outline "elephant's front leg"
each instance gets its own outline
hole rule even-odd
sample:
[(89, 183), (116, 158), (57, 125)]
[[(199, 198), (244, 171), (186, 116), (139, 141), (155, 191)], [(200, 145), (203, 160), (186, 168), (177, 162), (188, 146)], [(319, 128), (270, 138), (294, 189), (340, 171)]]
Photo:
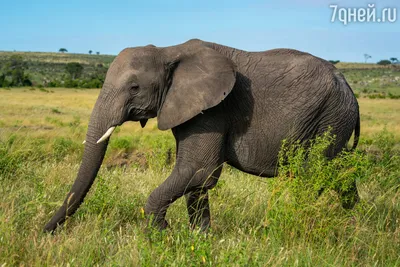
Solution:
[(170, 176), (158, 187), (151, 193), (146, 204), (145, 209), (145, 213), (150, 221), (148, 222), (153, 226), (161, 230), (165, 229), (169, 225), (165, 219), (166, 213), (169, 206), (177, 199), (187, 193), (191, 191), (190, 181), (195, 172), (188, 169), (182, 169), (176, 166), (175, 167)]
[(177, 199), (187, 193), (187, 202), (190, 222), (193, 226), (198, 225), (205, 231), (210, 224), (210, 212), (207, 191), (215, 186), (217, 182), (222, 169), (221, 165), (214, 168), (214, 164), (213, 167), (200, 168), (196, 171), (190, 168), (185, 168), (183, 169), (176, 166), (170, 176), (157, 188), (152, 192), (146, 204), (145, 211), (151, 221), (153, 226), (162, 230), (168, 226), (165, 217), (168, 207)]
[(170, 176), (157, 188), (150, 195), (145, 208), (145, 214), (150, 217), (153, 226), (162, 229), (166, 228), (168, 225), (165, 219), (167, 209), (177, 198), (189, 193), (188, 200), (189, 216), (192, 224), (196, 224), (196, 214), (200, 215), (201, 226), (207, 227), (209, 224), (209, 209), (207, 191), (215, 186), (221, 173), (223, 160), (223, 134), (215, 130), (212, 132), (205, 128), (203, 123), (198, 132), (183, 130), (181, 132), (175, 131), (174, 134), (178, 143), (178, 147), (176, 164)]

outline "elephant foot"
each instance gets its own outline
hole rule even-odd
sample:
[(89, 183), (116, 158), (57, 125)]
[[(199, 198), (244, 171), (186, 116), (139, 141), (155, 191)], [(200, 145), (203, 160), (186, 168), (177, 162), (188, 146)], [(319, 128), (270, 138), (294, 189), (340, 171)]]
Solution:
[(358, 192), (355, 181), (350, 187), (348, 190), (344, 191), (342, 191), (338, 190), (342, 206), (345, 209), (353, 209), (355, 205), (359, 202), (360, 198), (359, 197)]
[(204, 220), (204, 217), (203, 219), (196, 222), (191, 221), (190, 224), (190, 229), (193, 230), (199, 229), (199, 230), (203, 232), (207, 232), (210, 228), (211, 227), (210, 220), (208, 219)]
[(189, 220), (190, 222), (190, 229), (193, 230), (200, 229), (200, 231), (205, 232), (207, 232), (211, 226), (210, 219), (210, 217), (205, 214), (203, 214), (196, 216), (194, 215), (190, 216)]
[(160, 231), (165, 230), (169, 226), (168, 222), (163, 218), (165, 217), (160, 218), (160, 217), (157, 218), (156, 216), (152, 215), (150, 215), (147, 221), (147, 228), (150, 228), (155, 229)]
[(346, 192), (345, 194), (341, 194), (340, 198), (341, 200), (342, 207), (345, 209), (353, 209), (355, 205), (359, 202), (360, 199), (357, 191), (352, 191), (354, 192)]
[(198, 229), (202, 232), (207, 233), (209, 230), (211, 226), (210, 223), (208, 223), (194, 224), (190, 223), (190, 228), (193, 232), (194, 231)]

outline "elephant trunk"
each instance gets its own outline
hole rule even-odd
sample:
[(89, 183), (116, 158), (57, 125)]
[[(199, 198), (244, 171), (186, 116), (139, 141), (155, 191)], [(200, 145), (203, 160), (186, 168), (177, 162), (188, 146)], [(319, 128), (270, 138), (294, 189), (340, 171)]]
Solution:
[(66, 197), (63, 204), (52, 218), (46, 225), (44, 229), (45, 232), (52, 232), (65, 221), (67, 216), (73, 215), (83, 201), (86, 195), (94, 181), (104, 158), (107, 147), (109, 136), (105, 138), (104, 141), (97, 143), (111, 126), (115, 126), (116, 124), (112, 125), (112, 122), (109, 114), (107, 114), (107, 110), (104, 106), (101, 94), (94, 108), (91, 116), (87, 133), (83, 157), (77, 177), (70, 191)]

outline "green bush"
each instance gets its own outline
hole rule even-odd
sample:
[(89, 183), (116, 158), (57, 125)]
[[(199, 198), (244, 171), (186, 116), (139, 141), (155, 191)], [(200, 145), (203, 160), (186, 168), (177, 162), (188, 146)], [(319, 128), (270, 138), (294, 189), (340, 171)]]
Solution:
[(110, 144), (109, 143), (110, 149), (122, 150), (125, 152), (131, 152), (135, 149), (136, 149), (138, 144), (138, 140), (134, 140), (134, 138), (132, 137), (119, 137), (115, 138), (112, 138)]
[(71, 63), (67, 63), (65, 68), (66, 70), (69, 74), (72, 80), (76, 80), (75, 79), (80, 77), (82, 74), (84, 68), (83, 67), (80, 63), (76, 62), (69, 62)]
[(385, 99), (386, 97), (387, 96), (383, 93), (379, 94), (369, 94), (368, 97), (370, 99)]
[(400, 95), (395, 95), (389, 92), (388, 97), (391, 99), (400, 99)]
[(56, 161), (60, 161), (64, 159), (67, 155), (72, 154), (77, 151), (79, 150), (80, 146), (69, 138), (59, 137), (58, 137), (54, 139), (52, 146), (53, 156)]
[(379, 65), (390, 65), (393, 63), (389, 60), (380, 60), (380, 61), (376, 63)]
[(29, 75), (26, 74), (25, 71), (28, 67), (27, 68), (27, 63), (23, 60), (22, 56), (16, 55), (11, 55), (5, 62), (0, 70), (0, 87), (19, 86), (32, 86), (32, 82), (30, 79)]
[(355, 197), (353, 189), (354, 181), (367, 176), (371, 165), (366, 155), (356, 150), (354, 153), (344, 152), (332, 160), (328, 160), (324, 153), (335, 140), (328, 132), (312, 141), (307, 148), (299, 143), (291, 144), (284, 142), (279, 156), (279, 177), (273, 181), (273, 191), (270, 196), (265, 216), (264, 226), (267, 233), (285, 244), (291, 244), (297, 239), (304, 239), (313, 242), (327, 242), (335, 240), (337, 235), (345, 235), (347, 221), (343, 221), (343, 202), (348, 201), (344, 196), (350, 198)]
[(51, 81), (47, 84), (47, 87), (60, 87), (64, 86), (62, 82), (56, 79)]
[(150, 169), (159, 171), (165, 168), (170, 168), (174, 162), (175, 158), (174, 153), (175, 148), (175, 144), (174, 140), (170, 138), (170, 136), (161, 135), (157, 138), (152, 138), (149, 140), (145, 141), (149, 147), (151, 152), (147, 156), (147, 160), (149, 164)]
[(334, 65), (335, 65), (341, 61), (339, 60), (329, 60), (329, 62), (333, 64)]
[(41, 139), (37, 139), (31, 143), (28, 142), (30, 141), (15, 134), (13, 134), (8, 136), (5, 140), (0, 139), (0, 180), (8, 177), (13, 178), (15, 174), (21, 171), (26, 171), (22, 168), (30, 162), (38, 162), (44, 159), (47, 155), (43, 143)]

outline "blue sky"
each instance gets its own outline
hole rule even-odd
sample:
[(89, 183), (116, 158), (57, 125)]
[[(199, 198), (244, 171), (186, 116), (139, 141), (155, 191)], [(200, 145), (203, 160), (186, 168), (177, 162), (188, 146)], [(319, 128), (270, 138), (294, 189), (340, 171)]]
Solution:
[[(63, 46), (73, 53), (86, 53), (90, 50), (98, 51), (102, 54), (118, 54), (123, 48), (151, 44), (158, 46), (167, 46), (181, 43), (192, 38), (197, 38), (252, 51), (264, 50), (284, 47), (305, 51), (326, 59), (336, 59), (349, 62), (363, 62), (365, 53), (371, 54), (373, 62), (392, 57), (400, 58), (400, 0), (365, 1), (361, 0), (348, 1), (342, 0), (302, 0), (250, 1), (239, 0), (221, 1), (212, 0), (192, 1), (188, 0), (176, 1), (172, 0), (164, 1), (145, 0), (137, 1), (118, 0), (108, 1), (45, 0), (29, 1), (14, 0), (10, 1), (5, 0), (0, 3), (0, 50), (11, 51), (56, 51)], [(367, 7), (367, 3), (376, 3), (377, 12), (386, 7), (397, 8), (397, 21), (393, 23), (351, 23), (346, 26), (339, 22), (331, 23), (332, 9), (328, 6), (335, 3), (340, 7)]]

